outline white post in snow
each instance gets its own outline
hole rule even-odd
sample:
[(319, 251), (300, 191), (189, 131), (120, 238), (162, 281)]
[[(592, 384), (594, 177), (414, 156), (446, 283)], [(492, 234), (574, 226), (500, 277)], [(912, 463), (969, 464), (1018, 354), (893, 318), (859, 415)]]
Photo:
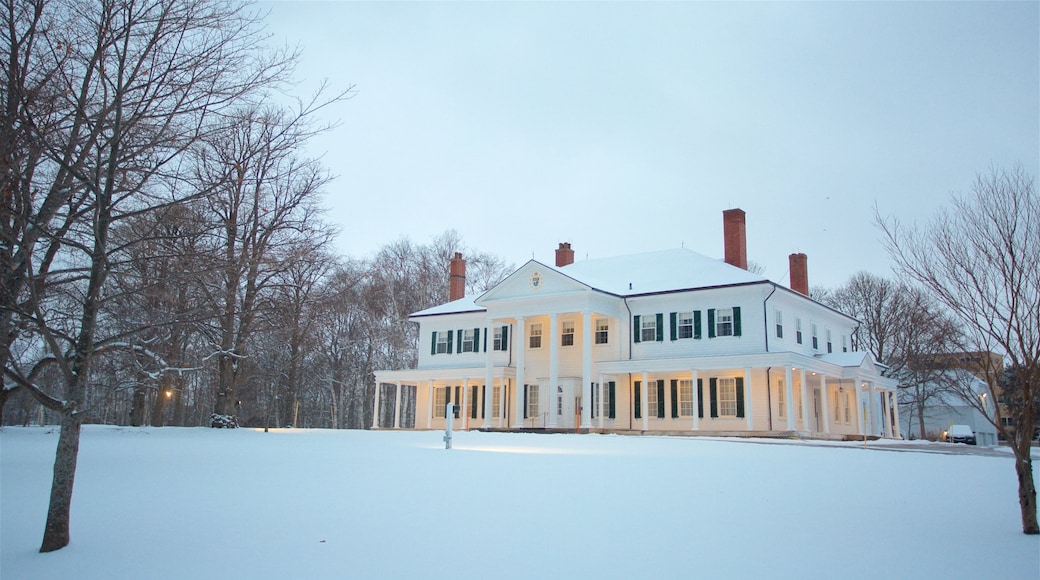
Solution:
[(452, 426), (454, 410), (454, 405), (451, 403), (447, 403), (446, 406), (445, 419), (445, 434), (443, 438), (445, 445), (445, 449), (452, 449)]

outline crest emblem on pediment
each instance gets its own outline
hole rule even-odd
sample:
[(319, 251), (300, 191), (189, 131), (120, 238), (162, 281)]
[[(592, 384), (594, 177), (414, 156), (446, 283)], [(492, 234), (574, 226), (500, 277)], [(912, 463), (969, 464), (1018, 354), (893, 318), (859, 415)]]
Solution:
[(542, 279), (542, 274), (538, 271), (534, 271), (531, 275), (529, 279), (529, 284), (532, 289), (537, 290), (541, 287)]

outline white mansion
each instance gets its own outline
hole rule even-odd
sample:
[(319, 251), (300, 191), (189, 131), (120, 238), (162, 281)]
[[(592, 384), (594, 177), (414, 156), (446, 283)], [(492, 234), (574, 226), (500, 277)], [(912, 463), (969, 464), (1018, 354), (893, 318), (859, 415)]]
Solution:
[(574, 262), (570, 243), (559, 244), (555, 267), (531, 260), (479, 297), (464, 297), (465, 261), (456, 253), (450, 270), (452, 300), (411, 316), (421, 327), (417, 369), (377, 371), (373, 428), (444, 429), (446, 403), (455, 403), (455, 428), (499, 430), (567, 430), (585, 432), (659, 432), (697, 434), (820, 437), (900, 437), (894, 384), (868, 353), (848, 351), (857, 321), (809, 298), (805, 254), (791, 255), (791, 289), (746, 271), (745, 212), (735, 209), (724, 212), (726, 260), (712, 259), (684, 249)]

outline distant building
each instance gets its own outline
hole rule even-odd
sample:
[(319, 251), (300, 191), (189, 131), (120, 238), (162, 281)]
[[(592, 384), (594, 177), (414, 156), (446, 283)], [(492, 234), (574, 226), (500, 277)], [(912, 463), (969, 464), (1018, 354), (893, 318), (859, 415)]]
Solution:
[[(992, 396), (987, 385), (987, 376), (1000, 376), (1003, 366), (1003, 357), (993, 352), (957, 352), (931, 355), (922, 363), (933, 369), (941, 371), (941, 376), (937, 380), (947, 384), (958, 384), (957, 392), (937, 386), (938, 393), (933, 402), (924, 409), (924, 432), (928, 438), (941, 438), (951, 425), (961, 424), (970, 426), (976, 434), (977, 445), (996, 445), (999, 440), (996, 429), (986, 416), (963, 399), (965, 395), (974, 397), (988, 409), (992, 409)], [(907, 412), (905, 422), (909, 436), (916, 436), (920, 431), (920, 419), (916, 412)], [(909, 405), (904, 403), (904, 409), (909, 409)]]
[(724, 211), (725, 260), (711, 259), (685, 248), (577, 262), (569, 242), (559, 245), (554, 266), (530, 260), (492, 289), (476, 297), (464, 297), (465, 261), (456, 253), (450, 268), (452, 294), (449, 302), (411, 315), (420, 326), (419, 360), (417, 369), (377, 371), (373, 428), (444, 429), (446, 404), (455, 404), (455, 428), (501, 430), (565, 430), (587, 432), (639, 432), (839, 438), (848, 437), (900, 437), (895, 384), (867, 352), (849, 352), (850, 338), (859, 321), (810, 299), (805, 254), (790, 255), (791, 289), (747, 271), (744, 211), (736, 209)]

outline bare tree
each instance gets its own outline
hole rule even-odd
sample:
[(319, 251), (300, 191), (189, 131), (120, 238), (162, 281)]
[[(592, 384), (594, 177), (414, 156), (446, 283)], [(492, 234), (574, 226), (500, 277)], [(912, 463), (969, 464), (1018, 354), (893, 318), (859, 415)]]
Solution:
[(1036, 195), (1033, 178), (1020, 169), (992, 169), (988, 175), (979, 175), (969, 194), (952, 196), (949, 207), (942, 209), (925, 228), (903, 224), (894, 217), (882, 218), (877, 210), (875, 216), (888, 252), (904, 275), (919, 284), (952, 313), (963, 327), (965, 345), (974, 352), (995, 352), (1006, 357), (1013, 380), (1001, 380), (1004, 370), (989, 357), (983, 357), (979, 374), (985, 378), (990, 396), (1004, 404), (988, 405), (978, 396), (965, 396), (964, 400), (989, 419), (1014, 453), (1023, 534), (1040, 534), (1037, 522), (1036, 494), (1030, 452), (1040, 379), (1040, 200)]

